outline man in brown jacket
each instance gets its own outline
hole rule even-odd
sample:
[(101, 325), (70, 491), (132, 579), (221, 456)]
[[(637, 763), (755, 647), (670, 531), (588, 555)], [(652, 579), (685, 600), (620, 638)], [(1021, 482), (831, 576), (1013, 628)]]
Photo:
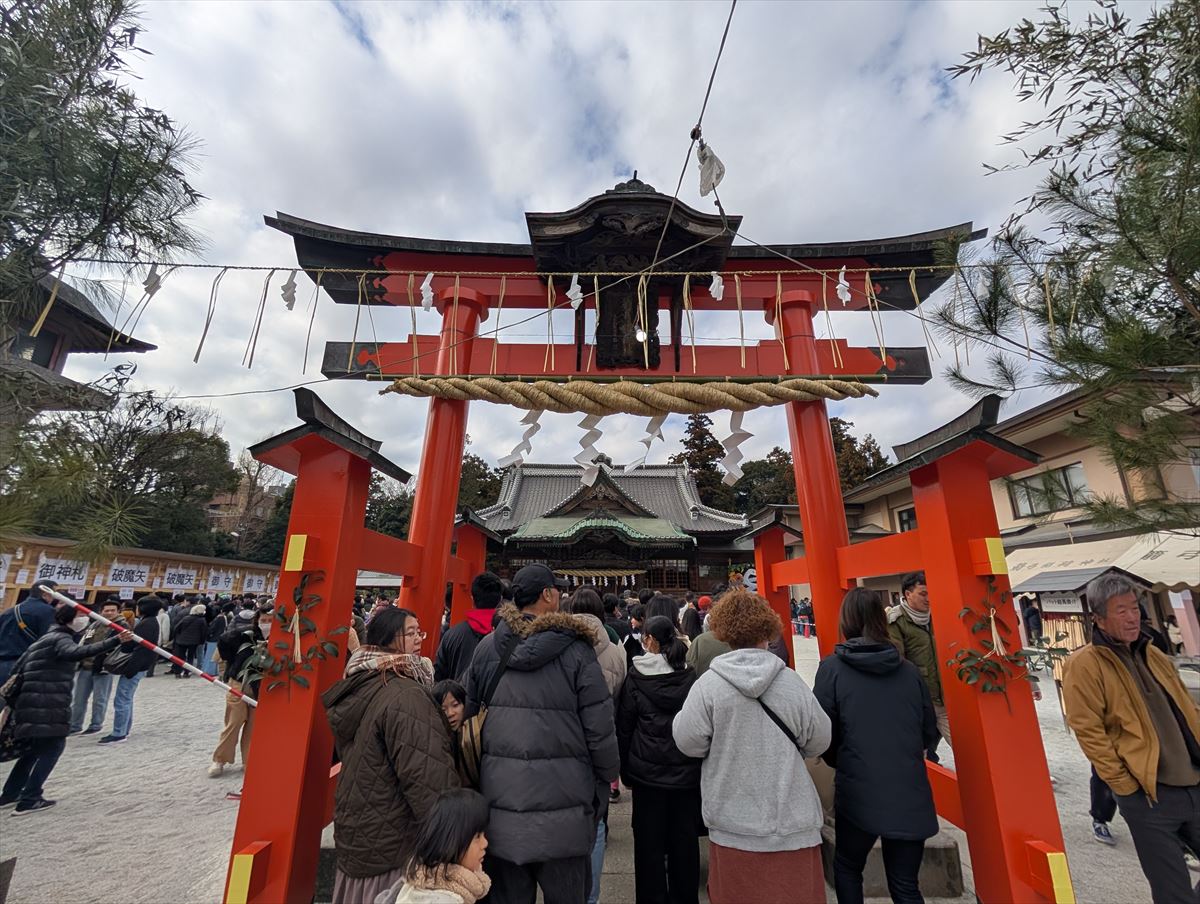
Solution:
[(1184, 857), (1185, 847), (1200, 853), (1200, 716), (1169, 657), (1150, 645), (1141, 628), (1136, 586), (1119, 574), (1104, 574), (1090, 582), (1085, 592), (1095, 620), (1092, 642), (1073, 653), (1065, 665), (1063, 688), (1068, 721), (1085, 755), (1116, 796), (1118, 806), (1128, 826), (1144, 873), (1150, 885), (1154, 904), (1194, 904), (1196, 898)]

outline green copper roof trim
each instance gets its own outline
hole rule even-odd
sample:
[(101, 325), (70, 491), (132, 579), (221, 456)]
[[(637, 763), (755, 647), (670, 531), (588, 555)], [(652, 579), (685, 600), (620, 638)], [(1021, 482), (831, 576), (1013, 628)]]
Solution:
[(517, 540), (542, 539), (567, 539), (589, 530), (613, 530), (633, 540), (655, 541), (670, 540), (695, 543), (695, 538), (681, 531), (668, 521), (662, 519), (634, 516), (603, 515), (592, 513), (579, 518), (572, 516), (559, 516), (535, 518), (520, 527), (510, 538)]

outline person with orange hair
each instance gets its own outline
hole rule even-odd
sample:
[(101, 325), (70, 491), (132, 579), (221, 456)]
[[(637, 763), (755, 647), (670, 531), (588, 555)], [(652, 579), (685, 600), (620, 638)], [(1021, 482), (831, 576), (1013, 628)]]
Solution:
[(820, 851), (823, 810), (804, 758), (823, 754), (831, 739), (831, 722), (804, 681), (767, 647), (781, 632), (781, 621), (764, 598), (745, 590), (731, 590), (713, 608), (710, 618), (711, 632), (732, 650), (713, 659), (708, 670), (697, 679), (672, 727), (674, 741), (684, 755), (701, 758), (702, 813), (710, 836), (709, 899), (715, 904), (825, 904), (825, 890)]

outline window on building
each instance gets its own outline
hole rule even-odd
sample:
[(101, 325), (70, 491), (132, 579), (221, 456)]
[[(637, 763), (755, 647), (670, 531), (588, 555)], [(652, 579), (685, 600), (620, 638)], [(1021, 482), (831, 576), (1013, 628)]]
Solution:
[(904, 509), (900, 510), (896, 513), (897, 528), (899, 532), (907, 532), (917, 529), (917, 520), (914, 507)]
[(1089, 492), (1082, 466), (1079, 462), (1067, 466), (1009, 482), (1009, 491), (1015, 517), (1029, 517), (1077, 508), (1088, 500)]
[(648, 586), (656, 590), (688, 590), (689, 578), (688, 560), (678, 559), (661, 559), (649, 561), (646, 577)]
[(54, 352), (58, 345), (59, 335), (49, 330), (43, 329), (36, 338), (32, 337), (25, 331), (21, 331), (17, 336), (13, 348), (15, 356), (47, 369), (51, 368), (54, 357)]

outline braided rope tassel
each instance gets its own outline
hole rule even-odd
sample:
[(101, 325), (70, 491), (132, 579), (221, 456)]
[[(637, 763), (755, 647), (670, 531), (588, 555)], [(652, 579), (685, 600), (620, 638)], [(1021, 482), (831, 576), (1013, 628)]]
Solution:
[(939, 358), (941, 357), (939, 350), (934, 342), (921, 308), (921, 302), (917, 288), (915, 269), (910, 269), (908, 281), (911, 293), (913, 297), (916, 314), (920, 322), (927, 345), (930, 351)]
[(554, 367), (554, 347), (553, 314), (555, 300), (556, 296), (554, 291), (553, 276), (549, 276), (547, 283), (547, 347), (544, 355), (543, 370), (545, 372)]
[(252, 330), (243, 359), (243, 363), (248, 369), (252, 369), (253, 360), (262, 323), (265, 314), (266, 300), (270, 280), (276, 271), (271, 269), (264, 281), (258, 309)]
[(783, 319), (782, 316), (782, 279), (781, 274), (777, 274), (776, 297), (776, 308), (775, 323), (778, 340), (783, 354), (784, 370), (786, 372), (790, 371), (790, 367), (785, 339)]
[(648, 281), (646, 275), (642, 274), (639, 280), (637, 292), (639, 323), (643, 336), (642, 340), (645, 366), (649, 370), (649, 340), (647, 302)]
[(493, 339), (490, 369), (491, 374), (495, 376), (497, 369), (498, 337), (500, 320), (504, 304), (506, 288), (506, 277), (501, 277), (496, 316), (496, 327), (493, 333)]
[(306, 336), (305, 351), (302, 368), (302, 375), (306, 372), (307, 362), (309, 354), (311, 340), (311, 336), (320, 295), (321, 284), (325, 271), (324, 268), (318, 272), (315, 284), (314, 293), (310, 305), (310, 319), (307, 330)]
[(741, 279), (739, 274), (734, 274), (736, 300), (738, 313), (739, 331), (740, 362), (743, 369), (746, 367), (746, 356), (742, 294)]
[(828, 284), (828, 275), (822, 272), (822, 301), (826, 318), (829, 334), (834, 366), (839, 369), (844, 366), (844, 362), (835, 335), (827, 296)]
[(415, 294), (415, 273), (409, 273), (407, 283), (407, 291), (411, 320), (411, 331), (410, 336), (412, 348), (412, 354), (413, 376), (419, 376), (419, 347), (417, 337), (417, 326)]
[(688, 322), (693, 370), (694, 374), (698, 372), (695, 335), (694, 314), (692, 306), (690, 284), (690, 276), (684, 276), (683, 293), (684, 308), (687, 316)]
[(598, 276), (594, 275), (593, 278), (594, 282), (593, 293), (595, 312), (595, 328), (593, 336), (593, 341), (589, 350), (586, 372), (590, 372), (595, 351), (598, 340), (600, 321), (600, 292)]
[(346, 368), (347, 373), (351, 371), (356, 344), (362, 305), (365, 295), (365, 285), (366, 273), (364, 270), (360, 275), (358, 282), (358, 296), (356, 306), (356, 310), (352, 340), (348, 356)]
[[(457, 318), (460, 292), (460, 276), (456, 273), (454, 283), (454, 291), (452, 307), (452, 323), (457, 338), (458, 322)], [(458, 367), (459, 347), (460, 343), (456, 337), (451, 347), (450, 370), (452, 375), (457, 375), (458, 371)]]
[(210, 295), (208, 308), (202, 333), (196, 350), (194, 354), (193, 362), (197, 364), (215, 313), (220, 283), (229, 269), (224, 267), (215, 278), (210, 289)]
[(868, 270), (864, 274), (864, 292), (879, 344), (881, 359), (886, 366), (887, 352), (882, 328), (881, 313), (878, 309), (878, 303), (874, 293), (873, 284)]
[(43, 309), (29, 334), (31, 338), (37, 338), (57, 297), (61, 284), (66, 264), (65, 260), (59, 268), (47, 303)]

